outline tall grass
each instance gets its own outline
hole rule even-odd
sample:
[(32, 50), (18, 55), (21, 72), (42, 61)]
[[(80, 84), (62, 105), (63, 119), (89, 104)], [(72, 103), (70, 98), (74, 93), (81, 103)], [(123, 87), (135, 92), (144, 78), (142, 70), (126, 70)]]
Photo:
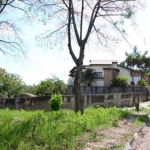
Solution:
[(94, 108), (90, 107), (85, 110), (84, 116), (79, 113), (75, 114), (74, 111), (69, 110), (51, 111), (53, 112), (47, 111), (37, 111), (11, 110), (7, 109), (3, 110), (0, 110), (0, 149), (3, 150), (31, 150), (29, 149), (36, 150), (63, 150), (70, 149), (75, 146), (76, 142), (76, 138), (86, 131), (87, 132), (92, 130), (98, 127), (104, 128), (108, 128), (116, 125), (117, 121), (130, 115), (130, 112), (127, 110), (121, 110), (117, 108)]

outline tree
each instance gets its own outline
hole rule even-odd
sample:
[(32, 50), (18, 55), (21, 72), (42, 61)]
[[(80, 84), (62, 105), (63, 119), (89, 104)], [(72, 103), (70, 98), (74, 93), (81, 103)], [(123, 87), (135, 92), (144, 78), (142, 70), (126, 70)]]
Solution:
[(88, 83), (86, 84), (91, 85), (92, 82), (95, 82), (96, 74), (97, 76), (95, 69), (87, 68), (86, 70), (82, 75), (82, 81)]
[(66, 90), (66, 86), (64, 82), (56, 77), (54, 75), (52, 78), (48, 78), (45, 80), (41, 81), (39, 85), (37, 85), (37, 89), (36, 94), (39, 95), (45, 95), (60, 94), (64, 94), (65, 90)]
[(64, 82), (55, 76), (54, 77), (53, 75), (52, 80), (54, 84), (53, 94), (64, 94), (66, 90), (66, 86)]
[(2, 74), (6, 73), (5, 69), (1, 68), (0, 69), (0, 74)]
[(112, 80), (112, 86), (117, 87), (127, 87), (128, 85), (128, 81), (127, 77), (123, 76), (119, 76), (115, 78)]
[(41, 96), (44, 95), (52, 95), (53, 93), (54, 85), (51, 79), (48, 78), (48, 79), (41, 81), (39, 85), (37, 87), (37, 95)]
[(37, 85), (33, 84), (34, 85), (28, 86), (26, 84), (25, 89), (25, 93), (30, 93), (34, 95), (37, 95)]
[(34, 4), (34, 2), (29, 0), (0, 0), (0, 39), (0, 52), (1, 52), (5, 55), (7, 55), (15, 57), (25, 56), (25, 49), (24, 51), (25, 45), (23, 39), (22, 41), (22, 36), (21, 32), (19, 28), (19, 21), (20, 21), (26, 18), (29, 18), (29, 16), (27, 13), (28, 7)]
[(150, 66), (150, 58), (148, 55), (147, 57), (148, 51), (145, 51), (142, 55), (140, 51), (138, 51), (136, 46), (135, 46), (132, 53), (130, 53), (130, 54), (126, 52), (125, 54), (126, 58), (123, 62), (119, 63), (122, 65), (130, 68), (135, 69), (141, 72), (141, 81), (142, 79), (144, 75), (144, 74), (148, 73), (150, 69), (149, 70)]
[(1, 74), (0, 75), (0, 91), (2, 94), (3, 95), (9, 98), (10, 98), (22, 93), (24, 90), (24, 83), (19, 75), (15, 74), (12, 74), (5, 72)]
[(145, 87), (147, 85), (146, 81), (142, 79), (143, 80), (138, 80), (137, 85), (142, 86), (140, 87)]
[[(75, 0), (53, 0), (50, 2), (46, 1), (45, 0), (41, 6), (41, 10), (44, 11), (45, 16), (54, 24), (51, 28), (53, 31), (47, 32), (37, 37), (38, 41), (42, 44), (47, 45), (43, 41), (44, 39), (51, 48), (52, 41), (56, 40), (57, 45), (62, 42), (62, 37), (64, 38), (67, 34), (68, 42), (68, 46), (69, 52), (76, 66), (76, 71), (74, 83), (75, 107), (75, 111), (77, 112), (80, 110), (83, 115), (84, 110), (83, 109), (83, 102), (82, 97), (80, 91), (80, 85), (82, 74), (82, 68), (85, 52), (85, 46), (90, 43), (89, 41), (97, 39), (99, 44), (100, 44), (105, 48), (111, 49), (116, 42), (118, 42), (118, 34), (114, 37), (115, 32), (111, 30), (111, 33), (109, 27), (111, 27), (120, 33), (124, 37), (125, 30), (121, 29), (120, 25), (123, 24), (123, 18), (129, 18), (132, 16), (133, 12), (137, 7), (135, 6), (138, 1), (128, 0)], [(74, 42), (78, 47), (79, 52), (77, 57), (75, 54), (77, 49), (73, 46)], [(121, 21), (118, 21), (118, 15), (121, 19)]]
[[(147, 55), (148, 52), (146, 50), (142, 55), (140, 51), (138, 51), (136, 46), (135, 46), (132, 53), (128, 54), (127, 52), (125, 53), (126, 57), (126, 59), (122, 62), (120, 64), (127, 67), (131, 67), (130, 68), (139, 70), (141, 73), (141, 81), (142, 83), (142, 79), (145, 73), (146, 74), (148, 71), (149, 73), (150, 63), (150, 57), (148, 56)], [(139, 84), (140, 88), (139, 86), (138, 99), (136, 103), (135, 100), (135, 86), (133, 86), (133, 103), (135, 106), (137, 111), (139, 111), (139, 100), (141, 89), (142, 84)]]

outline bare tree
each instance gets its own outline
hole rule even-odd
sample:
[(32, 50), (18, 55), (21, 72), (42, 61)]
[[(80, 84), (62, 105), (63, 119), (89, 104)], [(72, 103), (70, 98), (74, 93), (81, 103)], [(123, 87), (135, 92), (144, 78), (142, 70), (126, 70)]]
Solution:
[[(112, 50), (112, 48), (118, 41), (122, 37), (127, 41), (125, 37), (125, 31), (122, 27), (124, 20), (124, 18), (131, 18), (132, 16), (137, 10), (141, 4), (138, 0), (59, 0), (43, 1), (41, 0), (41, 4), (38, 10), (44, 11), (44, 19), (42, 20), (50, 21), (51, 25), (50, 30), (43, 34), (37, 37), (38, 41), (42, 41), (46, 46), (52, 46), (53, 42), (56, 40), (57, 45), (62, 42), (62, 38), (63, 40), (67, 34), (67, 39), (69, 52), (76, 66), (76, 71), (74, 83), (75, 106), (75, 110), (77, 113), (80, 109), (82, 115), (84, 111), (83, 108), (83, 103), (82, 96), (80, 92), (80, 84), (82, 72), (82, 68), (85, 52), (85, 46), (93, 44), (92, 41), (95, 41), (104, 48)], [(74, 44), (78, 45), (78, 50), (74, 48)], [(78, 55), (76, 55), (76, 51), (78, 51)]]
[(34, 2), (29, 0), (0, 0), (0, 51), (5, 55), (13, 56), (14, 57), (19, 56), (19, 57), (23, 54), (24, 57), (25, 55), (25, 49), (24, 51), (25, 45), (22, 39), (22, 34), (20, 29), (19, 28), (20, 21), (26, 17), (27, 18), (29, 17), (27, 12), (29, 7), (33, 6), (34, 4)]

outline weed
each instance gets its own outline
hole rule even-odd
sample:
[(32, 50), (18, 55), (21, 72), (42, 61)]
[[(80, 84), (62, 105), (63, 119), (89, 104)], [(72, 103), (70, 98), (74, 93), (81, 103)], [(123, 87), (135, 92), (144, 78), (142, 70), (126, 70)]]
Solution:
[(139, 124), (143, 124), (143, 122), (147, 122), (149, 119), (150, 118), (146, 115), (139, 115), (141, 116), (137, 116), (134, 121), (135, 122)]
[(121, 149), (125, 146), (122, 144), (115, 144), (113, 143), (111, 148), (115, 150), (123, 150)]
[[(100, 107), (96, 108), (97, 109), (90, 107), (85, 109), (84, 116), (71, 110), (47, 111), (32, 111), (1, 109), (0, 112), (0, 150), (10, 149), (27, 150), (25, 149), (49, 150), (47, 149), (56, 150), (62, 150), (67, 149), (67, 150), (71, 149), (77, 145), (77, 139), (82, 137), (83, 133), (88, 133), (86, 134), (91, 136), (91, 140), (97, 140), (98, 136), (95, 129), (98, 128), (106, 129), (113, 126), (117, 127), (118, 125), (117, 121), (121, 119), (130, 115), (130, 111), (126, 110), (122, 110), (118, 108), (114, 107), (110, 108), (104, 108)], [(147, 117), (143, 116), (134, 121), (141, 122), (146, 121)], [(80, 146), (83, 145), (84, 142), (81, 141)]]
[(126, 140), (128, 140), (131, 135), (126, 133), (124, 133), (123, 135), (122, 133), (122, 138)]

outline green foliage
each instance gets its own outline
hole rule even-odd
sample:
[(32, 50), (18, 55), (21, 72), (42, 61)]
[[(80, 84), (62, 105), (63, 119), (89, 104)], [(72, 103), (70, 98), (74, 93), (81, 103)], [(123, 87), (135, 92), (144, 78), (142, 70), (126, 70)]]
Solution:
[(66, 86), (64, 82), (56, 77), (57, 76), (53, 76), (52, 80), (54, 85), (53, 93), (56, 93), (59, 94), (57, 93), (64, 94), (65, 90), (66, 90)]
[(51, 78), (46, 79), (40, 82), (39, 85), (35, 85), (29, 86), (25, 85), (25, 84), (20, 76), (16, 74), (11, 74), (6, 72), (5, 69), (0, 68), (0, 96), (4, 97), (8, 97), (10, 98), (22, 93), (29, 93), (40, 96), (43, 95), (51, 95), (57, 93), (64, 94), (65, 90), (66, 90), (66, 86), (64, 82), (58, 78), (54, 76)]
[(24, 91), (25, 85), (20, 76), (16, 74), (11, 74), (4, 71), (5, 72), (1, 72), (0, 75), (0, 93), (5, 97), (9, 97), (9, 98), (17, 95), (22, 93)]
[(41, 81), (39, 85), (37, 87), (37, 94), (40, 95), (49, 95), (53, 94), (54, 85), (52, 81), (52, 79), (48, 78), (48, 79)]
[(36, 95), (37, 95), (37, 85), (33, 84), (32, 86), (26, 86), (25, 91), (25, 93), (30, 93)]
[(60, 94), (54, 94), (53, 96), (52, 94), (50, 101), (49, 99), (49, 103), (51, 107), (51, 109), (56, 111), (60, 110), (62, 103), (62, 95)]
[[(2, 109), (0, 111), (0, 149), (4, 150), (9, 149), (31, 149), (35, 150), (36, 149), (47, 150), (52, 149), (50, 150), (63, 149), (72, 149), (76, 145), (77, 137), (81, 136), (85, 132), (91, 132), (96, 128), (100, 128), (104, 129), (115, 126), (114, 122), (119, 120), (130, 115), (130, 111), (126, 110), (122, 110), (116, 107), (110, 108), (102, 108), (100, 107), (96, 109), (91, 107), (85, 109), (85, 113), (83, 116), (79, 113), (75, 113), (71, 110), (49, 111), (26, 111), (22, 110), (20, 111), (16, 110)], [(146, 120), (139, 119), (140, 123), (141, 122)]]
[(128, 86), (128, 82), (127, 77), (123, 76), (119, 76), (115, 78), (112, 80), (112, 86), (119, 87), (127, 87)]
[(144, 88), (147, 84), (145, 80), (138, 80), (137, 85), (142, 86), (144, 86)]
[(135, 68), (141, 72), (141, 76), (143, 77), (143, 75), (147, 73), (148, 71), (149, 73), (150, 63), (150, 57), (146, 55), (149, 53), (146, 51), (145, 51), (142, 55), (140, 51), (138, 51), (136, 46), (135, 46), (132, 53), (128, 54), (127, 52), (125, 53), (126, 57), (126, 59), (122, 62), (119, 64), (133, 69), (135, 69)]
[(66, 90), (66, 86), (64, 82), (56, 77), (54, 75), (53, 78), (49, 78), (45, 80), (41, 81), (39, 85), (37, 85), (37, 92), (36, 90), (37, 95), (51, 95), (57, 93), (64, 94), (65, 90)]
[(149, 119), (150, 118), (146, 115), (141, 115), (137, 117), (137, 119), (136, 117), (134, 121), (139, 124), (142, 124), (142, 122), (147, 122)]
[(90, 83), (95, 82), (96, 74), (96, 73), (95, 69), (87, 68), (85, 72), (82, 72), (82, 80), (81, 78), (82, 82), (86, 82), (88, 84), (92, 84)]
[(134, 14), (134, 12), (130, 10), (130, 11), (127, 12), (127, 14), (125, 14), (125, 18), (130, 19)]

